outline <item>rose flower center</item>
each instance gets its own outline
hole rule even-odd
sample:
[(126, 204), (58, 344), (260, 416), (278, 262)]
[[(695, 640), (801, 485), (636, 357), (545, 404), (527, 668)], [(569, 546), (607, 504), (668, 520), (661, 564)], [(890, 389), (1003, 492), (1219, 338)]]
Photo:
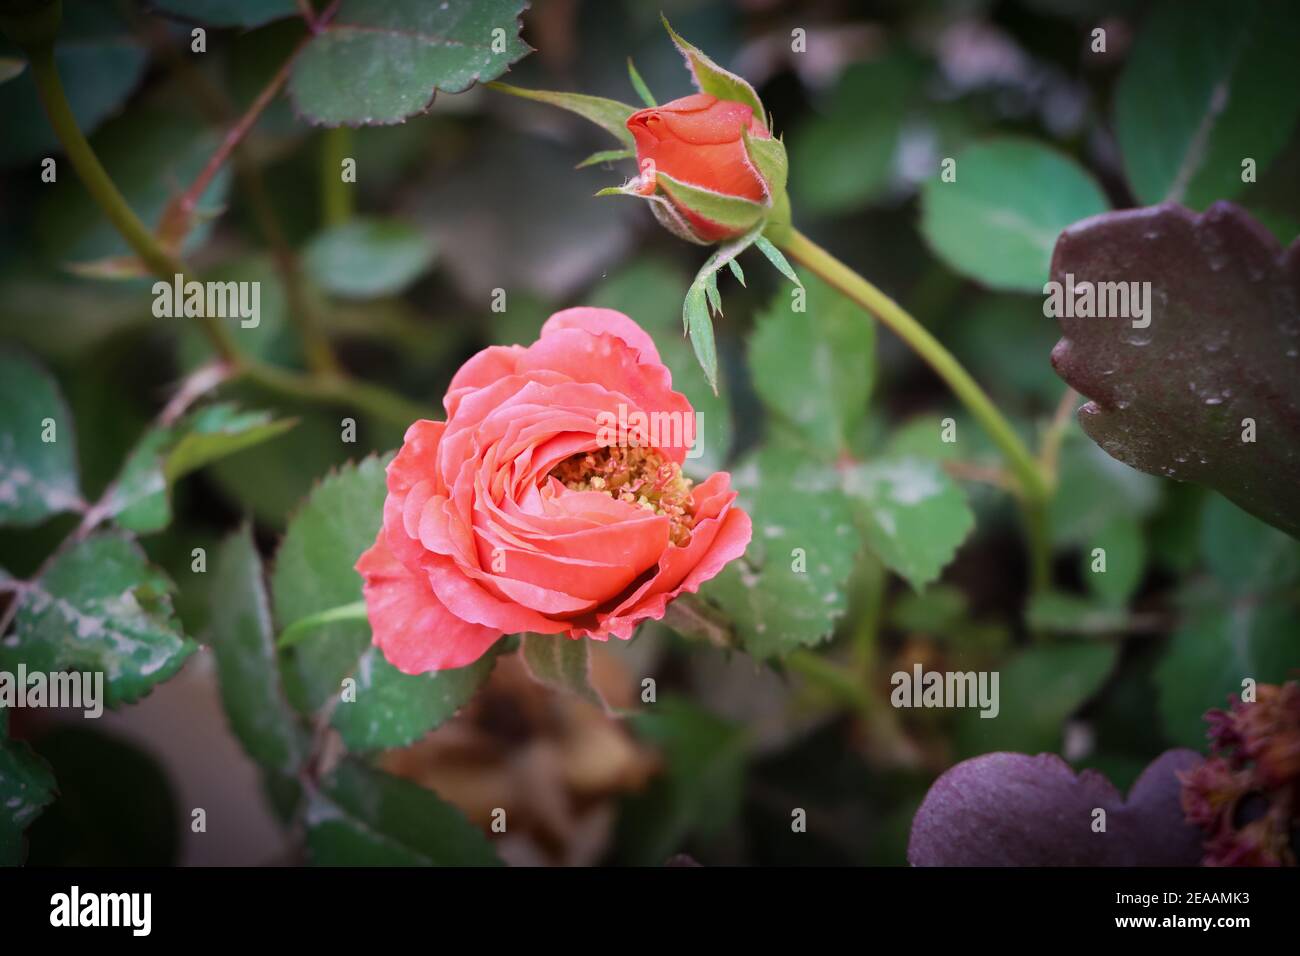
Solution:
[(551, 469), (550, 475), (572, 491), (602, 491), (614, 498), (638, 506), (669, 519), (671, 544), (682, 547), (689, 543), (694, 522), (693, 482), (682, 474), (680, 466), (652, 448), (609, 446), (570, 456)]

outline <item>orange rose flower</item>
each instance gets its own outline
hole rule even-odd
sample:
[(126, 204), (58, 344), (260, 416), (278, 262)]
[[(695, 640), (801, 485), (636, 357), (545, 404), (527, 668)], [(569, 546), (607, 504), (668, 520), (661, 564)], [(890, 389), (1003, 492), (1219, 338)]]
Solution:
[[(393, 667), (410, 674), (464, 667), (481, 657), (504, 633), (562, 634), (572, 639), (628, 639), (644, 620), (660, 620), (677, 595), (694, 592), (744, 551), (751, 537), (750, 517), (737, 507), (727, 472), (716, 472), (697, 484), (680, 473), (694, 435), (692, 406), (673, 385), (651, 337), (627, 316), (609, 309), (573, 308), (553, 314), (532, 346), (489, 347), (468, 360), (452, 379), (444, 401), (447, 421), (418, 420), (408, 428), (403, 446), (387, 469), (388, 493), (375, 543), (357, 562), (374, 640)], [(638, 423), (689, 421), (691, 430), (656, 429)]]

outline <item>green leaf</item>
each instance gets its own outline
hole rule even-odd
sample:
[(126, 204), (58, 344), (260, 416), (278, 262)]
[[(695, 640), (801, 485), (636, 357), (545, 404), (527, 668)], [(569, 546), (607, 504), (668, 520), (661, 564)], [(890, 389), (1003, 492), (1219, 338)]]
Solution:
[(840, 489), (836, 471), (805, 460), (798, 450), (771, 444), (737, 468), (733, 476), (742, 504), (753, 520), (753, 538), (745, 556), (731, 564), (701, 589), (701, 595), (729, 616), (746, 650), (755, 657), (767, 658), (821, 642), (848, 608), (845, 586), (861, 544), (849, 503)]
[(1183, 610), (1184, 617), (1154, 674), (1159, 693), (1159, 712), (1171, 742), (1203, 751), (1206, 745), (1206, 728), (1202, 713), (1211, 708), (1228, 706), (1230, 699), (1239, 699), (1246, 678), (1259, 682), (1282, 683), (1293, 675), (1296, 662), (1296, 621), (1300, 616), (1300, 609), (1294, 601), (1279, 598), (1239, 599), (1201, 595), (1187, 602)]
[(1081, 642), (1047, 645), (1029, 648), (1015, 655), (1000, 669), (998, 690), (999, 714), (992, 718), (982, 718), (978, 709), (963, 710), (959, 716), (954, 738), (955, 755), (962, 759), (991, 751), (1007, 751), (1031, 754), (1061, 751), (1063, 723), (1099, 689), (1113, 668), (1118, 655), (1118, 644)]
[(437, 91), (462, 93), (476, 83), (495, 79), (531, 51), (519, 36), (523, 0), (446, 0), (436, 3), (419, 0), (344, 0), (327, 28), (313, 36), (294, 63), (288, 89), (300, 114), (315, 125), (389, 125), (428, 109)]
[(279, 683), (279, 669), (274, 644), (274, 631), (261, 560), (248, 525), (226, 538), (216, 556), (212, 592), (210, 640), (215, 656), (223, 704), (230, 727), (249, 755), (263, 767), (289, 776), (295, 773), (304, 755), (301, 729)]
[[(320, 481), (291, 520), (275, 558), (271, 584), (275, 620), (282, 629), (300, 619), (363, 599), (360, 577), (353, 567), (362, 552), (373, 544), (381, 526), (383, 503), (387, 494), (383, 460), (371, 455), (356, 465), (347, 464)], [(339, 691), (342, 679), (354, 672), (369, 643), (369, 627), (363, 622), (340, 622), (323, 627), (311, 639), (281, 652), (289, 698), (299, 711), (312, 712)]]
[(721, 68), (714, 61), (675, 32), (666, 18), (661, 15), (663, 24), (673, 41), (685, 58), (696, 87), (702, 92), (710, 94), (722, 100), (742, 103), (751, 107), (755, 118), (766, 128), (768, 119), (761, 101), (751, 85), (741, 77)]
[(956, 271), (992, 288), (1040, 292), (1047, 281), (1053, 248), (1061, 231), (1079, 220), (1106, 211), (1109, 203), (1095, 181), (1070, 158), (1034, 141), (998, 138), (966, 148), (956, 159), (955, 182), (944, 182), (936, 172), (923, 189), (922, 231), (934, 252)]
[(550, 91), (530, 90), (499, 82), (486, 84), (491, 89), (514, 96), (544, 103), (569, 111), (601, 127), (630, 149), (634, 150), (635, 141), (626, 124), (629, 117), (636, 111), (635, 107), (614, 100), (582, 94)]
[[(356, 679), (356, 700), (341, 700), (333, 710), (332, 722), (350, 749), (365, 750), (406, 745), (447, 719), (472, 696), (491, 671), (495, 655), (488, 655), (469, 667), (420, 675), (406, 675), (396, 670), (370, 642), (370, 628), (365, 620), (346, 619), (320, 625), (309, 637), (281, 651), (289, 700), (301, 712), (313, 712), (332, 696), (339, 695), (344, 677)], [(361, 579), (353, 567), (361, 552), (372, 546), (381, 525), (386, 486), (383, 462), (372, 455), (357, 465), (346, 465), (320, 483), (290, 523), (276, 558), (272, 584), (276, 620), (286, 627), (302, 619), (362, 600)]]
[(1058, 490), (1049, 504), (1049, 520), (1054, 544), (1058, 546), (1083, 546), (1118, 518), (1138, 519), (1149, 515), (1159, 504), (1160, 487), (1156, 480), (1113, 459), (1087, 440), (1073, 422), (1064, 435), (1058, 463), (1059, 479)]
[(340, 419), (337, 411), (314, 404), (288, 402), (256, 387), (234, 385), (229, 387), (231, 393), (247, 404), (256, 405), (273, 402), (299, 419), (297, 425), (274, 441), (261, 444), (242, 453), (237, 457), (216, 462), (209, 467), (208, 473), (220, 491), (246, 513), (269, 528), (282, 531), (319, 476), (345, 463), (353, 446), (340, 441)]
[(961, 488), (936, 462), (915, 458), (886, 458), (858, 464), (843, 472), (844, 490), (857, 505), (866, 542), (886, 566), (903, 576), (917, 592), (936, 579), (974, 527), (974, 515)]
[[(890, 457), (914, 457), (940, 462), (957, 460), (962, 447), (955, 441), (944, 441), (946, 417), (922, 413), (914, 416), (898, 425), (890, 433), (880, 453)], [(954, 429), (960, 428), (959, 419), (953, 419)], [(955, 429), (952, 436), (958, 433)]]
[(956, 629), (971, 617), (971, 612), (966, 594), (958, 588), (948, 585), (937, 585), (922, 594), (904, 591), (899, 593), (889, 609), (889, 622), (900, 629), (927, 634), (939, 634)]
[[(1119, 515), (1098, 532), (1086, 546), (1082, 559), (1082, 574), (1090, 591), (1109, 606), (1117, 607), (1126, 604), (1141, 582), (1146, 567), (1147, 551), (1142, 528), (1133, 518)], [(1104, 553), (1104, 570), (1095, 570), (1101, 555), (1095, 558), (1093, 551), (1099, 547)]]
[(1261, 174), (1288, 142), (1300, 111), (1300, 98), (1295, 97), (1294, 58), (1300, 43), (1300, 20), (1288, 5), (1253, 0), (1231, 3), (1212, 0), (1161, 3), (1146, 20), (1126, 60), (1116, 89), (1115, 129), (1129, 181), (1142, 203), (1173, 201), (1201, 210), (1217, 199), (1231, 199), (1245, 189), (1242, 160), (1250, 157)]
[(352, 760), (344, 760), (326, 780), (309, 805), (307, 817), (309, 855), (314, 864), (330, 866), (483, 866), (500, 864), (490, 842), (454, 808), (431, 791)]
[(1050, 591), (1031, 597), (1025, 612), (1025, 623), (1031, 630), (1065, 634), (1107, 636), (1123, 633), (1129, 626), (1129, 615), (1121, 608), (1099, 603), (1097, 599), (1062, 592)]
[(1053, 323), (1044, 319), (1041, 298), (1022, 295), (989, 295), (982, 296), (963, 309), (959, 321), (943, 330), (942, 337), (957, 358), (1000, 406), (1049, 414), (1061, 400), (1062, 384), (1048, 360), (1057, 337)]
[(34, 525), (53, 515), (78, 508), (82, 503), (77, 474), (77, 460), (73, 419), (54, 379), (19, 351), (0, 349), (0, 525)]
[(1281, 531), (1271, 527), (1219, 496), (1209, 496), (1202, 509), (1199, 538), (1199, 550), (1203, 561), (1217, 581), (1231, 594), (1258, 594), (1280, 589), (1300, 579), (1300, 542)]
[(524, 636), (521, 653), (525, 668), (535, 680), (553, 689), (574, 694), (603, 709), (607, 706), (590, 681), (589, 648), (585, 639), (571, 639), (563, 635), (545, 635), (529, 634)]
[(241, 412), (234, 405), (222, 403), (193, 410), (176, 424), (153, 427), (142, 438), (126, 461), (107, 502), (108, 512), (122, 526), (140, 533), (156, 532), (167, 526), (171, 519), (170, 490), (180, 478), (211, 463), (278, 436), (294, 426), (293, 419), (274, 420), (270, 412)]
[(186, 22), (199, 23), (214, 27), (235, 27), (254, 28), (279, 19), (298, 15), (298, 6), (295, 0), (152, 0), (151, 6), (159, 10), (175, 14)]
[[(16, 866), (23, 862), (23, 833), (29, 825), (54, 798), (57, 785), (49, 766), (24, 743), (8, 739), (4, 726), (0, 722), (0, 866)], [(6, 713), (0, 708), (0, 718)]]
[[(119, 109), (139, 83), (148, 63), (148, 52), (111, 5), (94, 0), (63, 0), (63, 19), (55, 49), (55, 61), (70, 106), (79, 128), (88, 136)], [(41, 104), (30, 68), (0, 86), (0, 167), (14, 167), (61, 153), (61, 147)], [(0, 54), (23, 56), (0, 35)], [(59, 174), (64, 174), (64, 165), (59, 163)]]
[(1155, 673), (1162, 722), (1173, 742), (1203, 750), (1207, 734), (1202, 713), (1239, 698), (1245, 681), (1280, 683), (1294, 676), (1296, 657), (1296, 620), (1300, 618), (1300, 605), (1293, 590), (1300, 579), (1300, 543), (1257, 520), (1216, 495), (1205, 501), (1200, 523), (1199, 550), (1213, 580), (1188, 587), (1181, 603), (1181, 621)]
[(328, 229), (314, 237), (305, 248), (303, 259), (307, 274), (326, 292), (345, 298), (367, 299), (399, 294), (404, 291), (429, 269), (435, 258), (434, 243), (417, 227), (398, 220), (354, 219)]
[(1151, 518), (1148, 527), (1148, 540), (1151, 563), (1180, 576), (1187, 575), (1198, 563), (1197, 539), (1200, 533), (1200, 515), (1205, 499), (1211, 494), (1199, 486), (1180, 483), (1165, 487), (1161, 507)]
[(496, 661), (496, 649), (491, 650), (477, 661), (465, 667), (419, 675), (404, 674), (388, 663), (379, 647), (369, 646), (361, 655), (356, 668), (356, 701), (341, 701), (333, 712), (332, 723), (350, 750), (359, 751), (406, 746), (440, 725), (467, 704), (488, 678)]
[[(829, 459), (833, 459), (848, 447), (849, 437), (865, 415), (874, 377), (875, 325), (866, 312), (816, 278), (807, 275), (803, 295), (792, 296), (781, 290), (759, 317), (749, 344), (749, 360), (754, 386), (766, 406), (774, 415), (799, 429), (803, 436)], [(795, 304), (803, 305), (803, 311), (795, 311)]]
[(621, 861), (633, 865), (660, 865), (682, 848), (687, 837), (707, 838), (716, 834), (737, 818), (742, 800), (747, 742), (745, 729), (729, 723), (683, 699), (669, 697), (629, 718), (638, 737), (662, 751), (668, 768), (645, 792), (627, 801), (620, 816), (617, 842)]
[(111, 705), (134, 702), (177, 672), (196, 645), (182, 633), (173, 613), (171, 595), (175, 586), (160, 570), (150, 565), (136, 542), (124, 532), (101, 530), (55, 558), (51, 566), (22, 593), (14, 625), (14, 633), (0, 647), (0, 664), (11, 670), (21, 662), (31, 671), (103, 672), (106, 700)]
[(852, 65), (842, 73), (823, 113), (812, 116), (793, 131), (791, 146), (794, 173), (791, 189), (799, 209), (811, 215), (836, 215), (853, 211), (880, 197), (891, 184), (909, 98), (923, 77), (912, 61), (896, 55)]

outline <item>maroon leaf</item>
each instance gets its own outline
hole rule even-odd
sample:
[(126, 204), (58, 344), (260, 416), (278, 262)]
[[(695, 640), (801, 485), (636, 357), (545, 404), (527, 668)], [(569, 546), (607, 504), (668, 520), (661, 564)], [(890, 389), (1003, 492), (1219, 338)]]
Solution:
[(1219, 201), (1201, 215), (1172, 204), (1102, 214), (1071, 226), (1056, 241), (1051, 272), (1054, 282), (1127, 282), (1150, 282), (1149, 327), (1137, 329), (1130, 318), (1060, 317), (1063, 336), (1051, 354), (1056, 371), (1089, 400), (1078, 412), (1084, 431), (1113, 457), (1142, 471), (1211, 486), (1252, 514), (1300, 538), (1300, 239), (1284, 251), (1271, 234), (1238, 206)]
[(908, 861), (915, 866), (1193, 866), (1201, 860), (1201, 833), (1185, 821), (1180, 804), (1181, 774), (1201, 765), (1202, 757), (1189, 750), (1168, 750), (1152, 761), (1135, 782), (1126, 800), (1098, 771), (1085, 770), (1077, 774), (1056, 754), (1028, 755), (996, 752), (969, 759), (949, 769), (933, 784), (913, 819), (908, 851)]

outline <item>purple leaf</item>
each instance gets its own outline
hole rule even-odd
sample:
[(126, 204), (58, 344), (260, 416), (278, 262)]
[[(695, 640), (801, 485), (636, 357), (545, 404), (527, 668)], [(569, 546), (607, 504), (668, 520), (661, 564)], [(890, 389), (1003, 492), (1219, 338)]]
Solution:
[(1059, 317), (1063, 335), (1051, 355), (1058, 374), (1090, 400), (1078, 412), (1083, 430), (1111, 456), (1142, 471), (1210, 486), (1258, 517), (1300, 538), (1300, 240), (1284, 251), (1270, 233), (1239, 207), (1220, 201), (1200, 215), (1172, 204), (1102, 214), (1071, 226), (1057, 239), (1050, 272), (1056, 283), (1114, 283), (1150, 283), (1145, 328), (1135, 327), (1133, 317)]
[[(1185, 822), (1179, 801), (1181, 786), (1177, 773), (1200, 765), (1202, 757), (1189, 750), (1169, 750), (1157, 758), (1143, 772), (1125, 800), (1104, 776), (1090, 769), (1077, 774), (1055, 754), (1028, 755), (1002, 752), (986, 754), (953, 766), (933, 784), (914, 818), (908, 852), (909, 863), (918, 866), (1193, 866), (1201, 859), (1201, 833)], [(1105, 832), (1094, 830), (1097, 809), (1105, 810)]]

